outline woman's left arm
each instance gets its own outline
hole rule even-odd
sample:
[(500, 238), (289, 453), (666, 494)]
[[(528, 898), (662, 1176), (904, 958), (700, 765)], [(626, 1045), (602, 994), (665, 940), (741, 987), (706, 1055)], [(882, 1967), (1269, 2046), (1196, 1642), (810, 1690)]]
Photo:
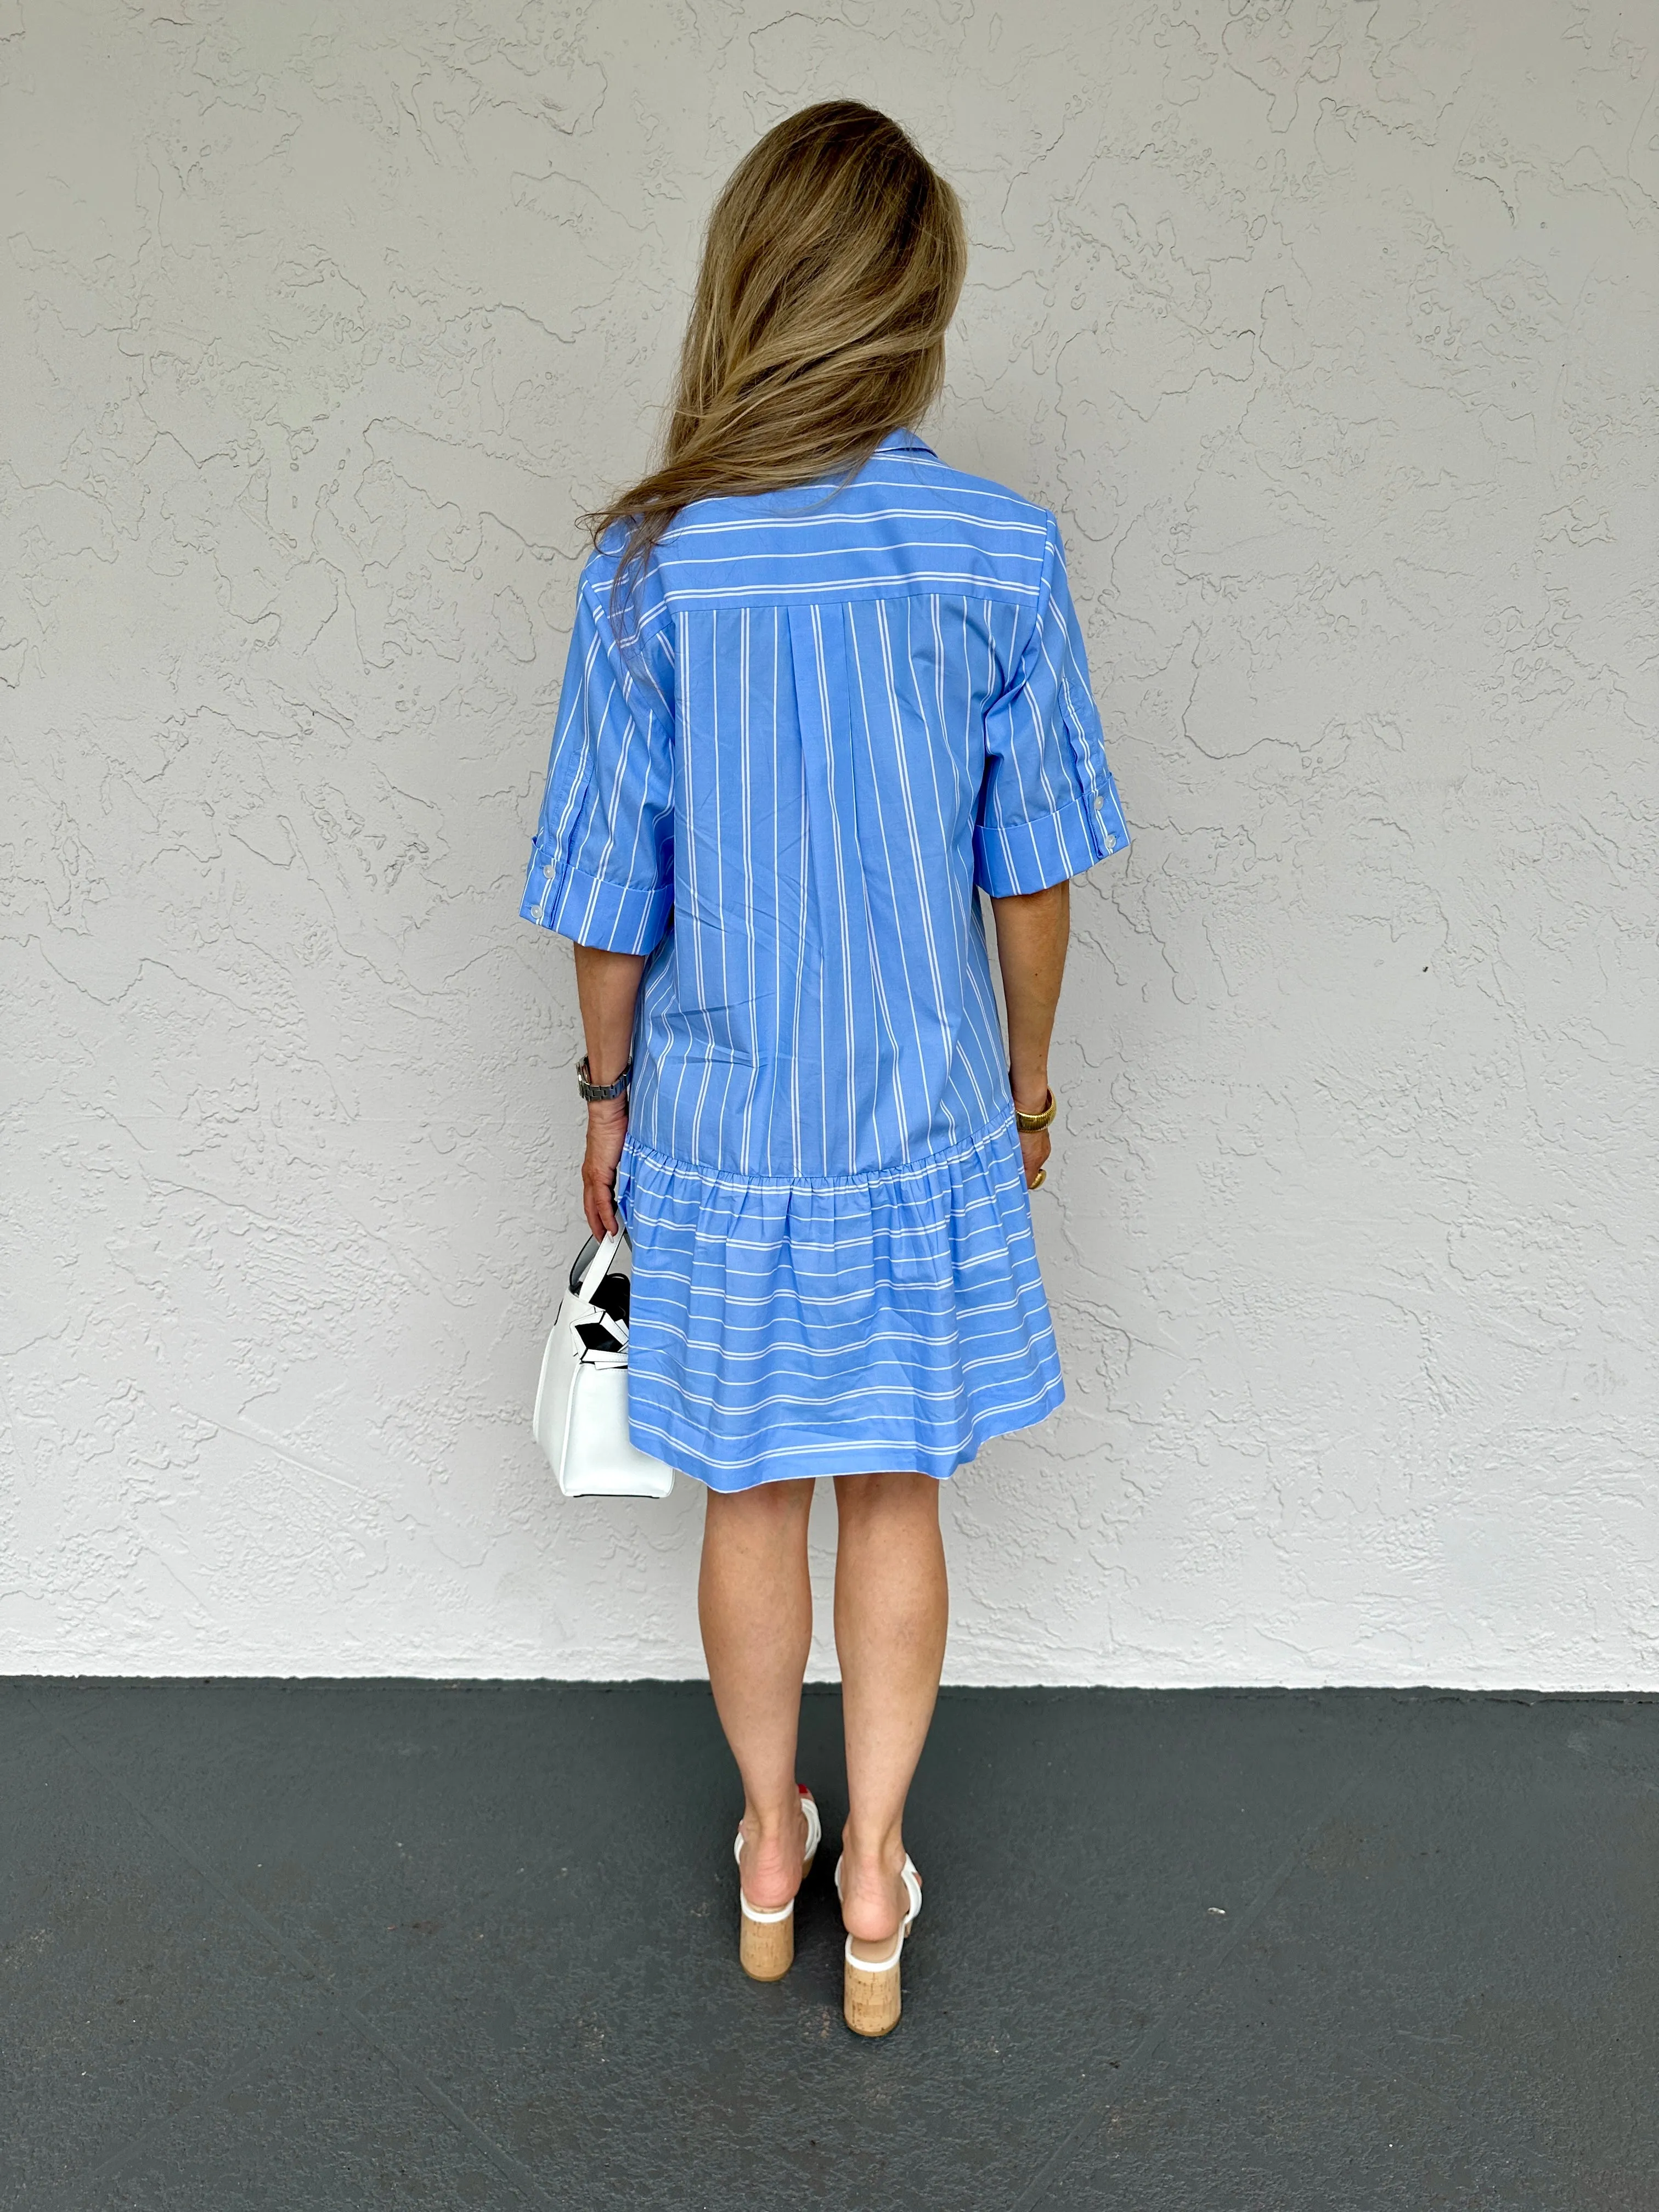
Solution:
[[(602, 1085), (616, 1080), (628, 1064), (630, 1054), (635, 1001), (647, 957), (578, 945), (574, 948), (577, 988), (589, 1066), (589, 1081)], [(583, 1209), (589, 1229), (597, 1237), (615, 1232), (620, 1225), (615, 1207), (615, 1181), (628, 1124), (628, 1093), (613, 1100), (589, 1102), (587, 1138), (582, 1169)]]
[[(1048, 1053), (1068, 946), (1070, 926), (1070, 883), (1064, 881), (1032, 893), (992, 897), (1007, 1020), (1011, 1084), (1016, 1109), (1041, 1114), (1049, 1098)], [(1018, 1133), (1028, 1187), (1043, 1168), (1052, 1148), (1047, 1129)]]

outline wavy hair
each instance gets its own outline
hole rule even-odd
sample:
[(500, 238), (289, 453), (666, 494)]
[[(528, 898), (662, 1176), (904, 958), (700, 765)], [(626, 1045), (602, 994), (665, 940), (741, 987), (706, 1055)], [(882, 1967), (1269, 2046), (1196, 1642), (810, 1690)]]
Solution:
[(618, 603), (675, 515), (696, 499), (784, 489), (840, 472), (850, 479), (890, 429), (919, 422), (943, 385), (945, 333), (960, 296), (967, 248), (958, 198), (897, 125), (879, 112), (848, 100), (811, 106), (772, 128), (737, 166), (711, 215), (659, 465), (605, 507), (582, 518), (596, 546), (618, 524), (627, 532), (611, 592)]

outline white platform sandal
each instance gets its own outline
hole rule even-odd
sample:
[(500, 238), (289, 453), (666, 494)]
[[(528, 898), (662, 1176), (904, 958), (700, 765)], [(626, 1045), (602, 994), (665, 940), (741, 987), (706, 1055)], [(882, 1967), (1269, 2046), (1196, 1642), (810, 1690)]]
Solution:
[[(902, 1872), (909, 1905), (890, 1957), (874, 1963), (855, 1957), (851, 1936), (847, 1938), (844, 1954), (843, 2012), (847, 2026), (855, 2033), (873, 2039), (886, 2035), (898, 2024), (902, 2008), (900, 1963), (905, 1941), (921, 1909), (921, 1884), (917, 1870), (907, 1853)], [(838, 1859), (834, 1879), (838, 1899), (842, 1894), (842, 1866)]]
[[(793, 1932), (794, 1899), (780, 1908), (764, 1911), (752, 1905), (742, 1889), (741, 1869), (744, 1838), (740, 1826), (734, 1844), (734, 1856), (739, 1870), (740, 1930), (740, 1964), (747, 1975), (763, 1983), (780, 1979), (790, 1969), (794, 1955)], [(820, 1814), (809, 1789), (798, 1785), (807, 1830), (802, 1870), (803, 1881), (811, 1870), (822, 1834)]]

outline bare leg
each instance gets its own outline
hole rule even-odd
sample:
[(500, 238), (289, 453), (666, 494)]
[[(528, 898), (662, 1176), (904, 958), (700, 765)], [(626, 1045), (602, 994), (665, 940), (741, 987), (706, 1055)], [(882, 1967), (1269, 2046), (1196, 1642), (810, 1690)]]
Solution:
[(939, 1518), (939, 1483), (916, 1473), (836, 1478), (839, 1532), (835, 1597), (836, 1636), (842, 1674), (849, 1812), (843, 1835), (842, 1911), (856, 1955), (878, 1960), (890, 1952), (908, 1905), (900, 1874), (905, 1855), (902, 1829), (904, 1803), (934, 1709), (948, 1622), (948, 1592)]
[(742, 1888), (754, 1905), (766, 1911), (787, 1904), (799, 1886), (806, 1833), (794, 1776), (800, 1695), (812, 1628), (806, 1535), (814, 1484), (793, 1480), (766, 1483), (739, 1493), (708, 1493), (699, 1589), (700, 1619), (710, 1680), (721, 1723), (742, 1777), (745, 1797)]

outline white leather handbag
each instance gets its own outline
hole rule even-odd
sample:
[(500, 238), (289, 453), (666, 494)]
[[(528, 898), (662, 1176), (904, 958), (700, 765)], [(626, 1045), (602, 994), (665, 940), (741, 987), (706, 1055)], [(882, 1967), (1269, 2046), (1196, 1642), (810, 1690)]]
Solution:
[(533, 1431), (566, 1497), (668, 1497), (674, 1483), (672, 1467), (633, 1446), (629, 1435), (627, 1352), (631, 1277), (628, 1267), (613, 1266), (626, 1237), (614, 1233), (599, 1241), (590, 1237), (576, 1256), (545, 1347), (532, 1418)]

